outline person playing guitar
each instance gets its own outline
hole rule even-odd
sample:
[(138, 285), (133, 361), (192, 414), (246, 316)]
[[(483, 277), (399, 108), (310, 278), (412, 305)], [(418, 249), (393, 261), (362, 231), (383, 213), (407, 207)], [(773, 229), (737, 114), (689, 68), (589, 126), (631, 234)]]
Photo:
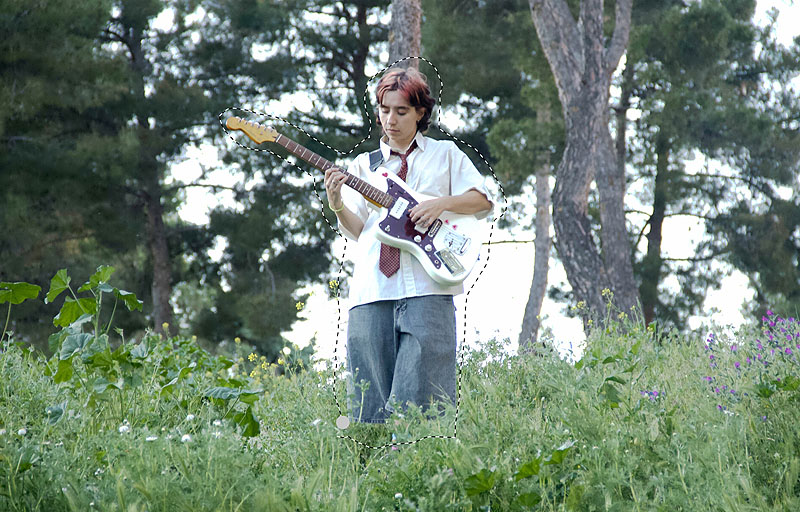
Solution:
[[(432, 278), (409, 252), (384, 244), (376, 237), (380, 218), (358, 191), (343, 186), (348, 177), (337, 166), (325, 170), (325, 185), (330, 208), (336, 213), (340, 231), (357, 243), (354, 272), (350, 287), (350, 307), (347, 334), (348, 396), (350, 420), (365, 423), (383, 423), (398, 407), (405, 409), (407, 401), (419, 405), (423, 413), (434, 400), (448, 400), (455, 406), (456, 392), (456, 328), (453, 296), (463, 293), (463, 283), (443, 283)], [(360, 154), (349, 167), (348, 173), (368, 182), (380, 185), (381, 176), (390, 171), (415, 191), (433, 198), (419, 202), (406, 213), (420, 234), (443, 223), (437, 220), (445, 211), (484, 219), (493, 211), (494, 205), (483, 178), (467, 156), (451, 141), (436, 140), (424, 136), (435, 103), (424, 75), (413, 69), (393, 69), (384, 74), (377, 86), (378, 122), (383, 130), (379, 152)], [(355, 393), (355, 379), (369, 381), (368, 389)]]

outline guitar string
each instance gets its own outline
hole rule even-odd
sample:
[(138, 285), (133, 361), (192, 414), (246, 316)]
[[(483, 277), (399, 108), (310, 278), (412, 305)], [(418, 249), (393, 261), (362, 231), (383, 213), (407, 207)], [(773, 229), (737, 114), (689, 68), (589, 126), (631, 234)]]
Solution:
[[(313, 179), (314, 193), (320, 203), (322, 217), (331, 229), (344, 239), (343, 255), (340, 259), (339, 276), (344, 273), (344, 256), (347, 246), (347, 239), (340, 230), (332, 225), (324, 214), (324, 202), (317, 192), (315, 175), (271, 150), (269, 147), (255, 148), (244, 145), (234, 138), (223, 120), (224, 113), (234, 110), (238, 110), (280, 121), (287, 124), (300, 131), (315, 141), (343, 157), (350, 155), (369, 137), (373, 127), (373, 120), (367, 107), (367, 100), (369, 83), (387, 70), (404, 61), (412, 59), (423, 60), (435, 70), (440, 85), (438, 97), (441, 101), (444, 84), (438, 69), (433, 63), (424, 57), (410, 56), (397, 60), (368, 79), (362, 99), (362, 105), (369, 121), (369, 128), (366, 135), (349, 151), (343, 152), (330, 146), (302, 128), (281, 117), (241, 107), (229, 107), (218, 114), (218, 120), (222, 128), (235, 144), (245, 149), (258, 152), (267, 152), (309, 175)], [(348, 435), (336, 435), (340, 438), (346, 438), (370, 449), (379, 449), (391, 446), (409, 445), (428, 438), (457, 439), (457, 430), (461, 392), (461, 378), (467, 333), (467, 309), (469, 295), (488, 264), (490, 258), (492, 239), (495, 223), (503, 218), (508, 208), (508, 201), (501, 183), (490, 164), (477, 148), (447, 131), (441, 124), (442, 106), (438, 100), (436, 124), (440, 131), (455, 140), (471, 148), (481, 159), (490, 171), (501, 192), (505, 204), (500, 215), (492, 220), (487, 246), (487, 257), (474, 282), (465, 295), (464, 308), (464, 322), (463, 341), (458, 369), (456, 408), (454, 422), (454, 432), (452, 436), (438, 435), (427, 435), (413, 441), (392, 442), (379, 446), (371, 446)], [(336, 286), (337, 312), (337, 326), (333, 362), (334, 360), (333, 383), (334, 400), (339, 410), (340, 416), (344, 416), (336, 391), (336, 383), (338, 359), (337, 353), (341, 328), (342, 315), (340, 297), (341, 289), (337, 281)]]

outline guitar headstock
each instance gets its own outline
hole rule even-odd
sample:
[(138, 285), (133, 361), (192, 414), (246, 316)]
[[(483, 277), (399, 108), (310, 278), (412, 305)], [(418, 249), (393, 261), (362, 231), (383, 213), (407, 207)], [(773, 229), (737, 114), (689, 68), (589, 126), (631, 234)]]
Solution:
[(226, 125), (228, 129), (242, 131), (252, 140), (258, 144), (265, 142), (274, 142), (279, 135), (277, 131), (270, 127), (266, 127), (260, 124), (253, 122), (244, 120), (238, 117), (233, 116), (228, 118), (226, 121)]

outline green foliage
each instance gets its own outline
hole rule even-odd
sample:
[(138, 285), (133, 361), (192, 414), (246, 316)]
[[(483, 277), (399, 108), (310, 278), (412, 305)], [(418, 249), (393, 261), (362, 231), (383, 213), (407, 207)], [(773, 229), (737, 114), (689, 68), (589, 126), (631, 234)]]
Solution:
[[(506, 343), (495, 342), (469, 353), (460, 372), (457, 439), (452, 439), (456, 410), (447, 404), (443, 418), (425, 418), (416, 404), (392, 416), (386, 425), (353, 425), (343, 432), (334, 426), (338, 411), (332, 387), (343, 388), (331, 369), (296, 373), (289, 368), (282, 378), (255, 353), (244, 359), (240, 342), (231, 357), (210, 355), (189, 338), (148, 335), (138, 343), (122, 342), (117, 349), (94, 351), (91, 333), (62, 340), (60, 353), (49, 360), (7, 341), (0, 362), (0, 507), (4, 510), (127, 509), (302, 510), (362, 509), (441, 510), (559, 510), (651, 509), (718, 510), (720, 502), (739, 509), (794, 509), (800, 504), (797, 476), (800, 471), (797, 353), (786, 354), (787, 334), (797, 336), (797, 321), (769, 314), (759, 329), (743, 329), (733, 344), (720, 335), (712, 343), (717, 367), (709, 368), (707, 343), (671, 333), (664, 338), (625, 317), (592, 331), (580, 360), (573, 365), (552, 356), (508, 356)], [(785, 348), (770, 367), (782, 384), (741, 371), (731, 364), (762, 342), (769, 343), (769, 334)], [(709, 390), (708, 374), (747, 392), (734, 400)], [(55, 365), (72, 358), (74, 375), (55, 383)], [(96, 292), (110, 276), (107, 270), (88, 281)], [(69, 275), (59, 274), (54, 289), (69, 292)]]

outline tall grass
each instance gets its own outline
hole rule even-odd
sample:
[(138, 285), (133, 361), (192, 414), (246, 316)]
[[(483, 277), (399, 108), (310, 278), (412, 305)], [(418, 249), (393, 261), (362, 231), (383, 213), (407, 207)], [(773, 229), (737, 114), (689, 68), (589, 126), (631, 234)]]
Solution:
[[(191, 339), (147, 336), (150, 351), (128, 370), (142, 382), (98, 391), (89, 362), (74, 357), (75, 376), (88, 379), (83, 385), (71, 380), (54, 383), (57, 363), (11, 341), (4, 341), (0, 358), (0, 510), (167, 510), (371, 511), (376, 510), (478, 511), (483, 510), (800, 510), (800, 445), (796, 349), (796, 322), (773, 315), (760, 325), (740, 330), (733, 338), (694, 339), (673, 334), (661, 336), (628, 321), (592, 331), (582, 359), (573, 365), (553, 355), (506, 356), (504, 344), (495, 341), (467, 356), (461, 369), (458, 408), (447, 407), (444, 416), (430, 420), (414, 406), (385, 425), (353, 425), (343, 431), (334, 426), (346, 399), (340, 371), (298, 371), (287, 362), (282, 377), (238, 344), (228, 363), (199, 349)], [(254, 392), (226, 400), (207, 391), (223, 382)], [(246, 412), (250, 404), (259, 430), (247, 432)], [(200, 361), (170, 387), (164, 387), (193, 361)], [(390, 447), (393, 432), (399, 449)]]

